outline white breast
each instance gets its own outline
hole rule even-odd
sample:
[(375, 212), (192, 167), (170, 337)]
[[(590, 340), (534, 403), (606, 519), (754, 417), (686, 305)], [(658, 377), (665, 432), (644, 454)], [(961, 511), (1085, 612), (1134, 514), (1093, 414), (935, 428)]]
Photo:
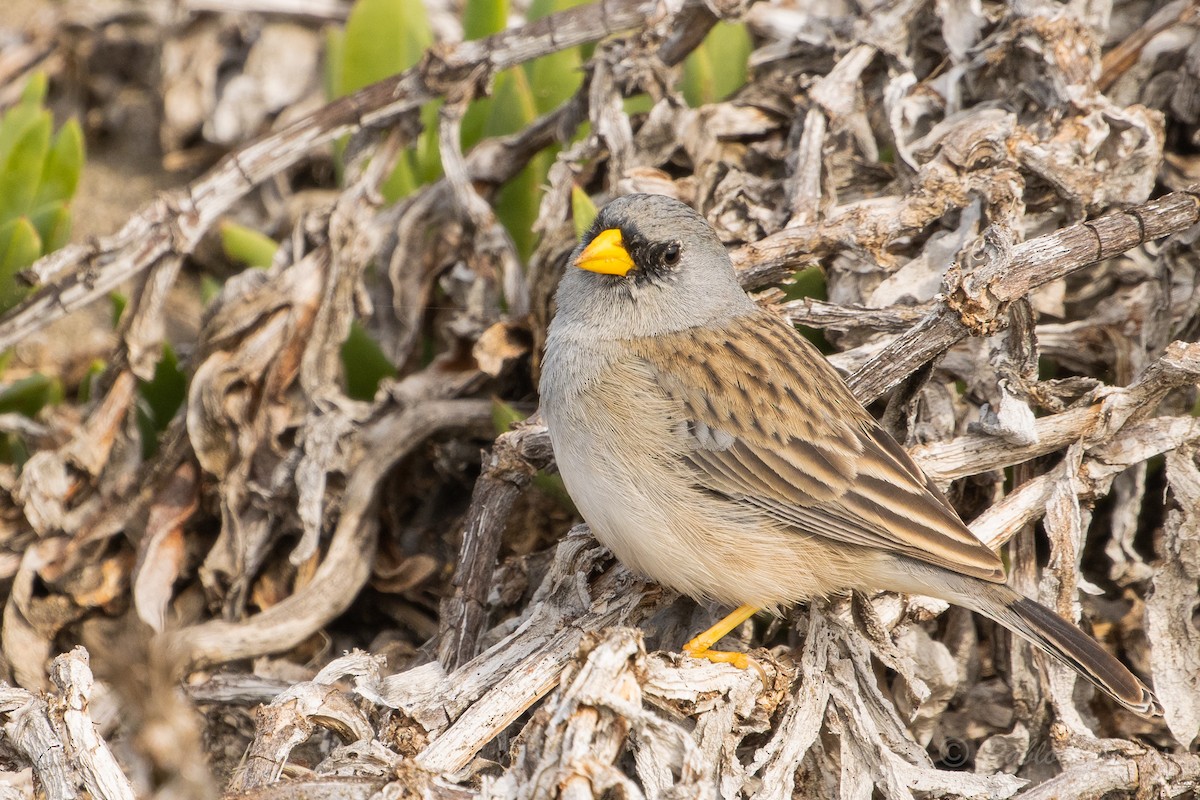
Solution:
[(780, 606), (854, 585), (863, 568), (861, 555), (855, 558), (829, 545), (826, 539), (799, 534), (747, 504), (738, 503), (696, 487), (696, 476), (683, 457), (693, 447), (727, 447), (728, 433), (689, 426), (680, 406), (664, 394), (647, 364), (609, 349), (603, 359), (593, 354), (582, 362), (603, 367), (588, 374), (576, 369), (561, 375), (565, 363), (549, 351), (543, 374), (542, 411), (547, 421), (559, 470), (569, 493), (596, 537), (627, 566), (667, 586), (697, 598), (713, 598), (732, 605)]

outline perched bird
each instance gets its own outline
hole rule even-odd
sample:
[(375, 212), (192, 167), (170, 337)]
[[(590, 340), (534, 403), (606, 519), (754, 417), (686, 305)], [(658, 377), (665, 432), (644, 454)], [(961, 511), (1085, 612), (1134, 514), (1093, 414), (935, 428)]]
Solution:
[(549, 330), (540, 386), (542, 409), (565, 486), (596, 537), (632, 569), (687, 595), (740, 607), (683, 648), (690, 655), (747, 666), (747, 655), (710, 650), (719, 639), (760, 609), (774, 609), (848, 589), (896, 591), (934, 596), (981, 613), (1063, 661), (1126, 708), (1141, 714), (1162, 713), (1152, 692), (1098, 643), (1047, 608), (1007, 587), (1001, 560), (974, 535), (901, 446), (875, 422), (820, 353), (786, 321), (758, 306), (739, 286), (729, 257), (709, 224), (688, 206), (665, 196), (631, 195), (606, 205), (570, 261), (557, 293), (557, 311)]

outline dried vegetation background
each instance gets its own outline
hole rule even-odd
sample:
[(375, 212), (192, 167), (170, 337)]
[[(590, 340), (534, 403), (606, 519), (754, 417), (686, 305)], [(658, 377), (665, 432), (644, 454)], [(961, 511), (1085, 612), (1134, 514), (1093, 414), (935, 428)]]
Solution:
[[(125, 797), (762, 798), (1195, 796), (1200, 720), (1200, 424), (1195, 413), (1200, 372), (1196, 181), (1200, 180), (1200, 13), (1193, 2), (763, 2), (741, 5), (609, 0), (475, 42), (458, 42), (458, 8), (429, 5), (439, 44), (416, 69), (326, 106), (321, 89), (322, 27), (343, 20), (349, 7), (334, 0), (183, 0), (176, 2), (7, 3), (0, 17), (0, 103), (12, 102), (32, 69), (49, 71), (58, 110), (84, 119), (90, 143), (74, 244), (37, 262), (29, 277), (39, 288), (0, 322), (0, 345), (17, 352), (4, 380), (35, 369), (61, 377), (68, 399), (31, 418), (4, 415), (0, 427), (26, 441), (28, 460), (0, 468), (0, 589), (3, 593), (0, 797)], [(741, 631), (764, 674), (681, 658), (678, 645), (720, 613), (639, 581), (579, 528), (555, 481), (547, 439), (536, 419), (496, 438), (497, 398), (521, 416), (536, 410), (536, 369), (558, 275), (573, 244), (572, 187), (597, 201), (632, 190), (674, 194), (701, 209), (728, 244), (749, 290), (824, 337), (836, 365), (1006, 560), (1019, 587), (1081, 623), (1152, 682), (1166, 709), (1165, 720), (1136, 719), (985, 622), (921, 597), (833, 598)], [(465, 104), (500, 69), (594, 41), (577, 94), (521, 131), (461, 152), (458, 133)], [(750, 82), (725, 101), (690, 107), (679, 94), (679, 64), (719, 17), (745, 20), (754, 37)], [(497, 189), (552, 143), (561, 144), (541, 202), (532, 257), (523, 260), (493, 211)], [(438, 96), (442, 178), (391, 205), (378, 192), (393, 157), (416, 134), (418, 106)], [(152, 379), (166, 339), (187, 378), (186, 401), (151, 449), (137, 423), (141, 382)], [(350, 399), (338, 352), (357, 319), (397, 369), (369, 402)], [(269, 270), (236, 270), (214, 242), (221, 220), (234, 219), (283, 241)], [(819, 264), (826, 299), (801, 298), (790, 278)], [(333, 173), (332, 141), (351, 133), (340, 189)], [(105, 294), (118, 286), (131, 298), (114, 328)], [(628, 114), (621, 98), (641, 93), (648, 109)], [(205, 301), (200, 276), (223, 281)]]

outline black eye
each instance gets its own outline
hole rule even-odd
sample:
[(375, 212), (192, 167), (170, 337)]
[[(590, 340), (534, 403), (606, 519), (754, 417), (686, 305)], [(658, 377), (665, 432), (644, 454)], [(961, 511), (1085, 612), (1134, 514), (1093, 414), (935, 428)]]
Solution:
[(678, 264), (680, 260), (681, 248), (679, 242), (672, 242), (667, 244), (663, 251), (663, 262), (668, 266), (674, 266)]

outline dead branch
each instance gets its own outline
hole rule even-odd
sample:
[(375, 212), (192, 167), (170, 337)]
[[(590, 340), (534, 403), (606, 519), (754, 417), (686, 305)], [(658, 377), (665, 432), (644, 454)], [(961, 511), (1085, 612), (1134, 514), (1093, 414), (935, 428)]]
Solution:
[(4, 731), (10, 742), (25, 758), (27, 762), (37, 767), (37, 778), (46, 796), (52, 800), (72, 800), (80, 795), (77, 789), (80, 779), (75, 767), (69, 760), (60, 734), (52, 726), (46, 701), (22, 689), (6, 687), (0, 689), (0, 714), (4, 715)]
[(578, 7), (484, 39), (442, 47), (419, 66), (336, 101), (279, 131), (233, 152), (205, 176), (180, 191), (165, 194), (134, 217), (114, 236), (84, 245), (70, 245), (44, 257), (29, 269), (29, 279), (38, 289), (0, 321), (0, 349), (4, 349), (106, 293), (169, 256), (190, 253), (215, 222), (251, 189), (291, 166), (316, 147), (359, 128), (380, 129), (396, 124), (423, 104), (457, 88), (484, 83), (496, 72), (541, 56), (600, 39), (616, 32), (651, 24), (658, 18), (655, 3), (648, 0), (603, 0), (597, 4)]
[[(104, 375), (31, 421), (0, 416), (0, 429), (29, 448), (20, 465), (0, 465), (0, 576), (9, 587), (0, 634), (0, 670), (46, 697), (0, 687), (8, 756), (50, 797), (135, 795), (209, 800), (227, 780), (231, 797), (317, 796), (742, 798), (947, 796), (993, 798), (1098, 792), (1181, 794), (1195, 784), (1196, 691), (1197, 471), (1200, 287), (1197, 167), (1183, 143), (1196, 124), (1197, 32), (1191, 8), (989, 8), (911, 0), (836, 12), (809, 4), (638, 3), (610, 0), (476, 42), (436, 45), (418, 67), (325, 107), (311, 75), (290, 83), (287, 107), (248, 115), (279, 130), (247, 145), (208, 136), (209, 114), (236, 115), (274, 40), (320, 54), (313, 17), (345, 12), (299, 1), (286, 21), (272, 2), (192, 2), (186, 8), (257, 8), (262, 14), (189, 13), (164, 29), (153, 2), (118, 14), (88, 7), (63, 44), (25, 43), (0, 57), (0, 77), (44, 63), (81, 97), (103, 96), (109, 74), (87, 81), (103, 52), (169, 51), (153, 102), (187, 87), (200, 110), (193, 127), (161, 128), (173, 164), (202, 163), (214, 147), (238, 147), (198, 181), (122, 217), (117, 235), (72, 246), (34, 265), (38, 291), (0, 324), (0, 346), (46, 338), (47, 326), (121, 281), (138, 278), (114, 339), (103, 346)], [(883, 416), (987, 543), (1008, 547), (1013, 584), (1079, 622), (1153, 684), (1169, 710), (1164, 721), (1133, 719), (963, 611), (929, 599), (889, 595), (814, 600), (805, 614), (751, 621), (730, 636), (762, 669), (742, 671), (678, 656), (677, 647), (719, 612), (640, 581), (593, 541), (557, 496), (548, 435), (535, 416), (478, 453), (494, 435), (494, 399), (522, 412), (536, 407), (537, 362), (563, 261), (575, 242), (572, 196), (579, 189), (598, 204), (626, 191), (659, 191), (691, 202), (730, 246), (745, 284), (796, 322), (816, 326), (866, 402), (903, 380)], [(463, 150), (460, 127), (497, 72), (584, 41), (597, 43), (573, 97), (518, 130)], [(172, 307), (197, 268), (229, 267), (199, 242), (227, 212), (283, 241), (270, 268), (227, 276), (218, 298), (192, 304), (190, 334), (176, 339)], [(700, 105), (680, 90), (681, 64), (722, 17), (749, 21), (751, 76), (733, 96)], [(417, 108), (443, 97), (438, 140), (445, 175), (386, 208), (379, 190), (417, 131)], [(136, 423), (165, 338), (177, 346), (188, 399), (150, 454)], [(525, 168), (551, 155), (528, 264), (522, 264), (497, 198)], [(342, 348), (356, 322), (397, 370), (369, 401), (351, 399)], [(772, 285), (819, 261), (828, 300), (800, 299)], [(325, 144), (352, 130), (341, 190), (329, 193)], [(453, 39), (462, 20), (429, 3), (438, 35)], [(117, 104), (88, 109), (90, 123), (134, 116)], [(1160, 187), (1192, 187), (1147, 202)], [(53, 358), (30, 367), (59, 375)]]
[(67, 757), (78, 768), (83, 788), (89, 796), (106, 800), (132, 800), (135, 796), (132, 785), (122, 771), (106, 742), (98, 736), (87, 708), (93, 683), (87, 652), (81, 648), (76, 649), (55, 659), (51, 672), (51, 677), (59, 695), (58, 702), (51, 707), (51, 720), (61, 737)]
[[(1034, 424), (1034, 441), (1018, 445), (988, 434), (968, 434), (949, 441), (914, 447), (911, 452), (927, 473), (936, 480), (946, 482), (969, 475), (1010, 466), (1059, 450), (1074, 442), (1081, 442), (1088, 446), (1110, 442), (1126, 424), (1136, 423), (1152, 413), (1168, 392), (1175, 388), (1200, 381), (1200, 345), (1177, 342), (1130, 387), (1106, 390), (1098, 402), (1073, 408), (1060, 414), (1039, 418)], [(1188, 440), (1194, 420), (1177, 420), (1181, 425), (1182, 442)]]
[(490, 454), (485, 457), (483, 473), (475, 484), (454, 583), (456, 590), (454, 596), (443, 605), (439, 637), (438, 661), (449, 671), (478, 655), (479, 640), (485, 628), (488, 598), (504, 525), (518, 496), (527, 489), (536, 470), (552, 464), (552, 453), (546, 429), (534, 420), (497, 438)]
[(1188, 229), (1200, 221), (1200, 188), (1194, 187), (1185, 192), (1176, 192), (1148, 203), (1058, 231), (1013, 247), (1011, 258), (995, 262), (967, 276), (955, 271), (947, 275), (946, 295), (923, 320), (885, 348), (847, 379), (859, 399), (867, 403), (881, 396), (887, 389), (965, 336), (995, 332), (1008, 304), (1028, 294), (1031, 290), (1148, 241)]
[(186, 664), (217, 663), (288, 649), (345, 610), (368, 578), (375, 544), (375, 522), (368, 513), (374, 504), (378, 483), (387, 470), (428, 437), (449, 430), (486, 429), (490, 422), (490, 403), (476, 400), (447, 400), (427, 402), (389, 414), (362, 430), (358, 456), (345, 495), (341, 516), (327, 551), (311, 583), (273, 607), (237, 623), (215, 620), (168, 634), (164, 641), (166, 651), (181, 656)]

